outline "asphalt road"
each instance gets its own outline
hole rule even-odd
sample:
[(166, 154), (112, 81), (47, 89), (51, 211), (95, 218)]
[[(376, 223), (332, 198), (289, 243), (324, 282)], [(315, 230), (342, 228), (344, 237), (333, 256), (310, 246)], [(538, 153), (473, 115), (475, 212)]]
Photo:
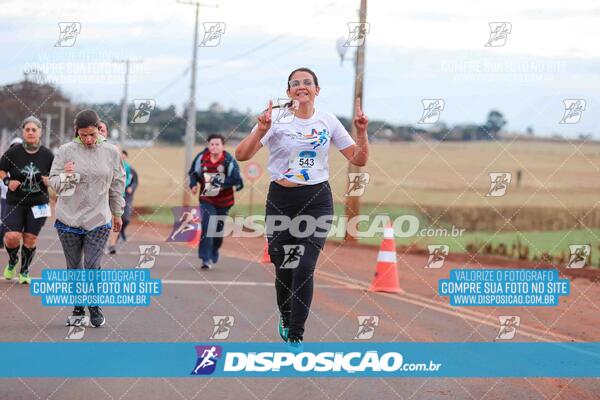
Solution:
[[(158, 244), (162, 249), (152, 269), (152, 278), (162, 278), (164, 292), (147, 307), (104, 307), (107, 324), (101, 328), (86, 328), (82, 342), (206, 342), (212, 334), (214, 327), (213, 316), (233, 316), (235, 321), (225, 341), (280, 341), (275, 328), (277, 319), (272, 265), (262, 265), (252, 260), (261, 257), (255, 250), (249, 252), (253, 257), (231, 257), (226, 254), (215, 269), (208, 271), (200, 270), (196, 250), (183, 244), (165, 243), (159, 232), (147, 232), (153, 228), (132, 226), (128, 243), (121, 246), (116, 256), (105, 256), (102, 268), (134, 268), (139, 260), (139, 245)], [(327, 379), (304, 378), (300, 379), (218, 379), (212, 378), (190, 379), (42, 379), (21, 378), (17, 379), (0, 379), (0, 399), (204, 399), (368, 399), (599, 399), (600, 381), (596, 379)], [(367, 292), (365, 288), (372, 271), (354, 271), (354, 267), (346, 264), (344, 271), (324, 266), (318, 272), (312, 310), (306, 328), (306, 341), (352, 341), (358, 331), (357, 316), (376, 315), (380, 319), (371, 341), (492, 341), (498, 331), (497, 323), (490, 316), (472, 309), (457, 310), (411, 290), (395, 295)], [(66, 307), (43, 307), (39, 298), (30, 297), (27, 287), (2, 280), (0, 284), (0, 340), (21, 342), (63, 342), (68, 330), (64, 323), (71, 310)], [(42, 232), (31, 275), (38, 277), (42, 268), (64, 268), (65, 264), (59, 242), (49, 222)], [(565, 341), (578, 339), (567, 334), (524, 326), (518, 335), (521, 341)], [(0, 260), (4, 265), (7, 259), (6, 252), (1, 252)], [(35, 360), (48, 363), (50, 368), (53, 360)], [(236, 243), (228, 243), (235, 248), (244, 245)], [(332, 260), (323, 259), (325, 265)]]

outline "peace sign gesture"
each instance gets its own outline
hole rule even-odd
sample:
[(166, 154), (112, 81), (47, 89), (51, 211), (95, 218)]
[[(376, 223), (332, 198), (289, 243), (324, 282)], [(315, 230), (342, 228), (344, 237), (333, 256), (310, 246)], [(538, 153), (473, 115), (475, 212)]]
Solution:
[(272, 101), (270, 100), (268, 104), (268, 108), (263, 113), (258, 116), (258, 130), (263, 136), (270, 129), (271, 125), (272, 105)]
[(363, 112), (361, 108), (361, 103), (360, 98), (356, 98), (355, 105), (355, 109), (353, 122), (359, 132), (366, 132), (368, 125), (368, 118)]

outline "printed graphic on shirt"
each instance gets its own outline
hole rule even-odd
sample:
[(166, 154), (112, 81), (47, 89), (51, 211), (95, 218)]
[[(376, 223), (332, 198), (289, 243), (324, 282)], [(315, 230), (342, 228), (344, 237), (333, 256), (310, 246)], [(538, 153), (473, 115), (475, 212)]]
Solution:
[(317, 151), (311, 151), (326, 145), (330, 138), (330, 135), (324, 127), (320, 132), (313, 128), (309, 134), (303, 134), (300, 132), (296, 132), (295, 140), (299, 142), (300, 149), (306, 145), (310, 146), (313, 150), (294, 150), (290, 156), (288, 169), (282, 173), (286, 178), (294, 178), (306, 181), (310, 180), (311, 176), (311, 171), (322, 169), (322, 159)]
[(22, 182), (21, 189), (23, 192), (32, 193), (36, 193), (41, 191), (40, 187), (39, 182), (35, 176), (41, 172), (31, 161), (30, 163), (21, 169), (20, 172), (25, 176), (25, 180)]
[(312, 140), (309, 144), (313, 145), (313, 149), (315, 149), (326, 144), (328, 142), (330, 134), (329, 134), (325, 128), (323, 130), (319, 132), (315, 129), (312, 129), (311, 136)]
[(302, 144), (307, 144), (311, 146), (313, 150), (321, 146), (323, 146), (329, 141), (330, 135), (324, 127), (322, 131), (318, 131), (313, 128), (309, 134), (304, 134), (300, 132), (296, 131), (295, 135), (289, 133), (288, 136)]

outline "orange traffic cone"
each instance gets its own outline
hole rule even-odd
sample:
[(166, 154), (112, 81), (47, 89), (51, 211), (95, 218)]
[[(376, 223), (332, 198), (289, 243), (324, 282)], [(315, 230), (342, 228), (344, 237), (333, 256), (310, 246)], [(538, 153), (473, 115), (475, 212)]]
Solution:
[(193, 248), (198, 247), (200, 241), (201, 233), (201, 228), (202, 227), (198, 226), (198, 229), (195, 230), (195, 233), (193, 238), (186, 243), (189, 247)]
[(268, 241), (265, 242), (265, 243), (262, 260), (261, 259), (261, 263), (266, 264), (271, 262), (270, 256), (268, 252)]
[(369, 289), (369, 291), (376, 291), (396, 293), (401, 292), (399, 285), (399, 281), (397, 268), (395, 242), (394, 235), (394, 231), (392, 226), (388, 224), (384, 231), (384, 238), (381, 244), (380, 250), (378, 254), (376, 270), (375, 276)]

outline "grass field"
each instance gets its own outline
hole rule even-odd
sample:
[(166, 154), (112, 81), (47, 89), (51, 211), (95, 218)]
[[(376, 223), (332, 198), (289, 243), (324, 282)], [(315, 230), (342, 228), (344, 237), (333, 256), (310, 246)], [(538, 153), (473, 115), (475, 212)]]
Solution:
[[(519, 142), (476, 143), (372, 143), (369, 164), (363, 169), (371, 175), (371, 181), (361, 200), (367, 203), (377, 204), (409, 205), (416, 204), (450, 206), (502, 206), (589, 207), (597, 204), (600, 191), (600, 145), (576, 143), (570, 144)], [(140, 186), (135, 199), (136, 205), (151, 206), (165, 205), (173, 206), (181, 203), (184, 172), (184, 147), (155, 147), (146, 149), (130, 149), (130, 161), (139, 173)], [(335, 202), (343, 202), (347, 182), (347, 163), (339, 152), (332, 150), (330, 154), (330, 172)], [(484, 197), (489, 187), (489, 172), (513, 172), (513, 182), (504, 197)], [(264, 204), (269, 178), (265, 168), (265, 172), (255, 185), (254, 200), (256, 204)], [(248, 186), (236, 195), (238, 204), (248, 203), (250, 191)], [(253, 161), (265, 167), (268, 153), (262, 148)], [(515, 171), (520, 168), (524, 171), (521, 188), (515, 186)]]
[[(442, 224), (447, 230), (447, 234), (443, 236), (427, 236), (427, 230), (433, 228), (424, 215), (417, 213), (413, 210), (391, 205), (385, 206), (377, 206), (370, 204), (365, 204), (361, 209), (365, 214), (376, 215), (387, 215), (393, 220), (398, 216), (407, 214), (416, 216), (419, 221), (419, 232), (424, 229), (425, 235), (418, 234), (408, 237), (396, 237), (396, 245), (415, 245), (423, 248), (430, 244), (444, 244), (449, 246), (449, 251), (453, 253), (466, 253), (468, 244), (490, 244), (495, 248), (503, 242), (510, 250), (513, 243), (519, 242), (528, 247), (530, 251), (529, 258), (539, 257), (545, 252), (557, 257), (562, 254), (569, 254), (569, 244), (592, 244), (592, 262), (594, 266), (600, 265), (600, 258), (595, 254), (600, 244), (600, 229), (538, 232), (540, 231), (502, 232), (464, 232), (459, 236), (452, 235), (451, 226)], [(170, 207), (153, 208), (150, 213), (137, 216), (140, 220), (169, 225), (173, 223), (173, 215)], [(237, 204), (229, 211), (232, 217), (249, 215), (249, 206), (244, 204)], [(379, 245), (382, 240), (382, 234), (378, 233), (371, 237), (360, 238), (359, 242), (364, 244)], [(337, 203), (335, 207), (335, 216), (344, 215), (344, 205)], [(263, 213), (262, 209), (255, 206), (252, 214)], [(363, 232), (369, 228), (362, 222), (359, 226)], [(342, 241), (342, 237), (333, 237), (329, 240)]]
[[(597, 206), (600, 189), (600, 145), (573, 143), (498, 142), (494, 143), (424, 143), (372, 144), (369, 164), (363, 171), (370, 173), (371, 180), (361, 200), (361, 214), (385, 214), (393, 218), (405, 214), (417, 215), (422, 229), (430, 226), (430, 218), (414, 209), (419, 205), (448, 207), (450, 213), (453, 207), (513, 207), (518, 208), (545, 207), (549, 210), (544, 218), (552, 218), (553, 210), (585, 209)], [(155, 212), (140, 218), (169, 224), (173, 222), (170, 207), (181, 204), (184, 173), (184, 149), (180, 147), (156, 147), (147, 149), (130, 149), (130, 160), (140, 176), (140, 185), (135, 197), (135, 205), (151, 207)], [(579, 230), (502, 232), (488, 231), (466, 232), (460, 237), (421, 237), (397, 238), (397, 244), (448, 244), (451, 251), (462, 252), (469, 243), (511, 244), (519, 240), (530, 247), (530, 256), (538, 255), (545, 251), (555, 254), (568, 250), (568, 244), (589, 243), (595, 250), (600, 242), (600, 229), (577, 229)], [(344, 194), (347, 184), (347, 163), (337, 151), (330, 153), (330, 173), (337, 215), (343, 215)], [(263, 166), (264, 172), (253, 188), (253, 212), (263, 214), (269, 179), (266, 169), (267, 151), (262, 148), (253, 161)], [(504, 197), (485, 197), (490, 185), (489, 172), (513, 172), (513, 181)], [(251, 186), (247, 181), (245, 189), (235, 195), (237, 204), (231, 214), (247, 215)], [(516, 169), (524, 171), (521, 186), (516, 188)], [(360, 239), (364, 243), (379, 244), (381, 237)], [(448, 226), (443, 220), (436, 226)]]

